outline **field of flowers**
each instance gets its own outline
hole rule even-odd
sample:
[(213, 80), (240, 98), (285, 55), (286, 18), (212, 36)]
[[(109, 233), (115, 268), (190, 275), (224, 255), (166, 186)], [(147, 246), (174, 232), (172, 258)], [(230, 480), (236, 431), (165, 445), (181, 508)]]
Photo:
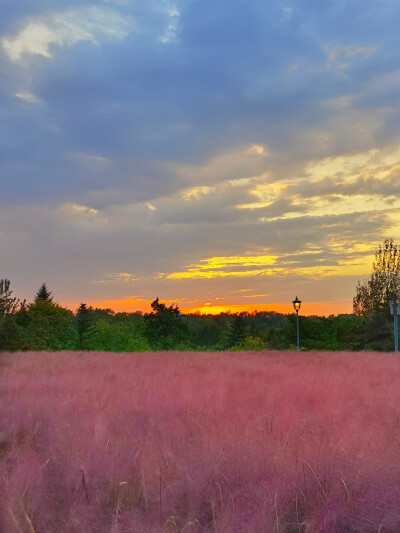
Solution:
[(0, 532), (61, 533), (230, 532), (234, 533), (363, 532), (399, 533), (400, 529), (400, 360), (394, 354), (265, 352), (257, 353), (158, 353), (128, 354), (75, 352), (43, 353), (0, 354)]

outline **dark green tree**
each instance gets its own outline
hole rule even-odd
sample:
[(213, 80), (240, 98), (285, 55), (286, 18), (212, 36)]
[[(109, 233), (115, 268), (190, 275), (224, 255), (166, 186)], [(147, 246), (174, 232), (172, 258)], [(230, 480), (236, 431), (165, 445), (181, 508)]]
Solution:
[(89, 308), (86, 303), (81, 303), (81, 304), (76, 313), (76, 320), (78, 336), (78, 349), (88, 349), (90, 344), (90, 339), (94, 336), (96, 332), (95, 319), (93, 309), (90, 305)]
[(176, 304), (167, 305), (159, 301), (158, 296), (151, 304), (152, 312), (145, 315), (146, 329), (146, 335), (152, 348), (161, 349), (176, 349), (181, 347), (186, 342), (187, 344), (189, 336), (187, 324), (181, 312)]
[(247, 332), (246, 329), (246, 318), (241, 315), (236, 315), (231, 326), (231, 329), (229, 337), (229, 346), (232, 347), (236, 346), (243, 342), (246, 337)]
[(18, 314), (11, 314), (11, 313), (3, 316), (0, 320), (0, 351), (7, 351), (11, 352), (20, 351), (26, 349), (25, 336), (25, 330), (19, 323), (18, 318)]
[(18, 319), (18, 313), (22, 313), (25, 308), (25, 302), (20, 302), (17, 298), (12, 296), (12, 290), (10, 290), (10, 281), (6, 278), (0, 280), (0, 351), (16, 351), (24, 349), (23, 334), (24, 332)]
[(42, 283), (42, 284), (37, 292), (35, 296), (35, 301), (40, 300), (46, 301), (48, 302), (52, 302), (53, 298), (51, 295), (53, 293), (47, 289), (46, 283)]
[(190, 347), (194, 349), (211, 349), (218, 343), (220, 334), (220, 328), (212, 315), (201, 315), (199, 312), (185, 315), (185, 319), (188, 325)]

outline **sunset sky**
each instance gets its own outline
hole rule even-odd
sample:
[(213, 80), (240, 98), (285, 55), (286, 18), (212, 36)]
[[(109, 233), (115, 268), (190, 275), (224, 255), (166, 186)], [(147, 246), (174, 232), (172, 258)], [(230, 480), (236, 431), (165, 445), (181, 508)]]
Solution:
[(396, 0), (102, 0), (86, 2), (80, 0), (1, 0), (0, 33), (0, 278), (9, 277), (15, 295), (30, 301), (44, 280), (60, 304), (76, 309), (81, 301), (116, 310), (147, 310), (154, 298), (177, 303), (183, 311), (198, 309), (204, 311), (268, 309), (289, 312), (296, 294), (302, 301), (304, 314), (334, 314), (351, 311), (356, 283), (370, 272), (373, 253), (385, 237), (400, 238), (400, 3)]

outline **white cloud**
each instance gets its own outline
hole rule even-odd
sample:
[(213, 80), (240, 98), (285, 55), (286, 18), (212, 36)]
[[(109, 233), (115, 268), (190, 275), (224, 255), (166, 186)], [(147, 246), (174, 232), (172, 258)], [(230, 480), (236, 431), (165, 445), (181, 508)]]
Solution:
[(269, 154), (268, 150), (262, 145), (260, 145), (256, 144), (247, 150), (247, 153), (262, 156), (268, 156)]
[(180, 16), (180, 12), (176, 5), (167, 4), (166, 11), (169, 18), (169, 22), (165, 31), (163, 35), (161, 36), (160, 41), (163, 43), (167, 43), (176, 39), (176, 33), (177, 33)]
[(132, 21), (110, 9), (91, 6), (74, 9), (69, 9), (63, 12), (56, 12), (44, 14), (38, 17), (31, 19), (21, 32), (14, 36), (2, 38), (2, 46), (13, 62), (20, 61), (23, 54), (38, 54), (50, 59), (53, 55), (51, 46), (70, 47), (80, 41), (87, 41), (98, 45), (101, 40), (119, 40), (127, 36), (132, 29), (133, 25)]
[(25, 102), (25, 103), (38, 105), (42, 103), (42, 101), (32, 93), (29, 91), (20, 91), (14, 94), (15, 98), (17, 98)]
[(70, 212), (75, 213), (91, 215), (96, 215), (98, 214), (98, 210), (82, 205), (71, 203), (69, 204), (64, 204), (65, 209)]

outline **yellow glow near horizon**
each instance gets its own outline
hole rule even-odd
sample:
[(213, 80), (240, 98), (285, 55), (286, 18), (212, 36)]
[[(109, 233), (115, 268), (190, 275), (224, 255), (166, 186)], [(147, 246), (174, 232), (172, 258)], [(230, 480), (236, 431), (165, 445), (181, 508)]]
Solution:
[[(194, 307), (180, 307), (181, 310), (184, 314), (195, 313), (217, 315), (217, 314), (229, 312), (234, 313), (247, 312), (251, 313), (255, 311), (261, 312), (264, 311), (288, 314), (295, 313), (292, 302), (288, 303), (275, 302), (266, 304), (246, 304), (206, 305)], [(334, 314), (348, 314), (352, 313), (352, 304), (351, 300), (341, 300), (332, 302), (303, 302), (301, 307), (300, 314), (305, 316), (310, 315), (321, 315), (328, 316)]]

